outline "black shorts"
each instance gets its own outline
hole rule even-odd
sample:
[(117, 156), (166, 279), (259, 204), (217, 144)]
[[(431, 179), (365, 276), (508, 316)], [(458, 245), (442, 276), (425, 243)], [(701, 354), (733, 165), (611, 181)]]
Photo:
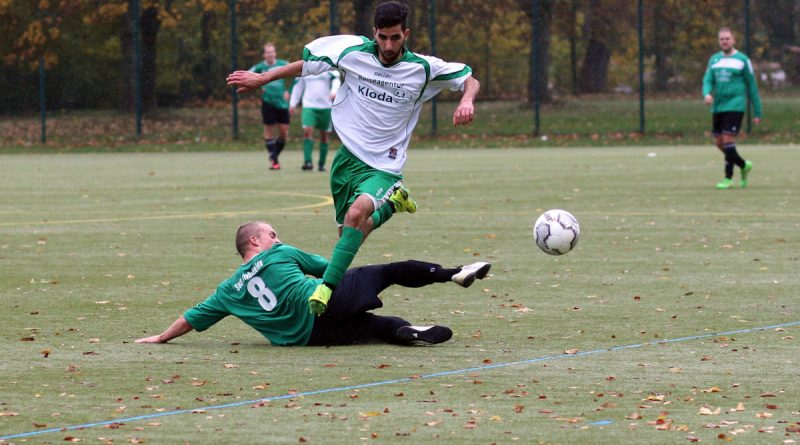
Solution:
[(736, 135), (739, 133), (744, 114), (743, 112), (722, 112), (718, 113), (714, 113), (713, 116), (712, 133), (715, 137), (723, 134)]
[(315, 319), (312, 333), (307, 345), (311, 346), (330, 345), (342, 345), (377, 342), (391, 342), (395, 331), (401, 326), (406, 326), (411, 324), (399, 317), (381, 316), (367, 312), (384, 306), (378, 295), (389, 285), (387, 275), (381, 271), (382, 265), (371, 265), (347, 270), (340, 284), (333, 291), (325, 313)]
[(262, 100), (261, 112), (263, 125), (290, 124), (290, 117), (289, 110), (287, 109), (278, 108)]

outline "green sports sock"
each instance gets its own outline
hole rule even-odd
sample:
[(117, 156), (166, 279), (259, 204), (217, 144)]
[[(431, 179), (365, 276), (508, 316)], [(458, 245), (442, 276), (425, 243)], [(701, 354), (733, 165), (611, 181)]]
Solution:
[(314, 144), (313, 139), (304, 138), (303, 140), (304, 162), (307, 163), (311, 163), (312, 161), (312, 156), (313, 146)]
[(326, 162), (327, 155), (329, 150), (329, 144), (327, 143), (322, 143), (321, 141), (319, 149), (320, 152), (319, 155), (319, 161), (318, 165), (320, 166), (324, 166)]
[(334, 248), (329, 264), (323, 276), (323, 283), (335, 286), (339, 284), (348, 268), (352, 262), (360, 246), (363, 239), (363, 233), (358, 229), (352, 227), (344, 226), (341, 237)]
[(391, 203), (387, 202), (376, 210), (375, 210), (371, 216), (373, 223), (373, 230), (378, 228), (392, 217), (394, 213)]

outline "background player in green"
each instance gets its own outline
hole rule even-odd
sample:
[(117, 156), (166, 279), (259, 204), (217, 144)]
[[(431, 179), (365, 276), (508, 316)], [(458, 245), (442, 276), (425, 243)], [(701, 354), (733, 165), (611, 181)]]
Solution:
[(715, 186), (719, 189), (728, 189), (732, 187), (734, 165), (741, 169), (740, 186), (746, 187), (749, 173), (753, 167), (753, 163), (742, 158), (737, 151), (736, 138), (740, 130), (743, 117), (747, 107), (748, 97), (754, 106), (754, 124), (759, 125), (762, 115), (762, 106), (755, 77), (750, 59), (734, 47), (735, 41), (731, 29), (724, 27), (717, 32), (721, 51), (711, 56), (703, 81), (703, 94), (705, 103), (712, 106), (713, 119), (712, 130), (716, 145), (723, 153), (725, 161), (724, 179)]
[[(285, 146), (288, 135), (290, 120), (288, 108), (289, 90), (286, 85), (286, 79), (269, 83), (262, 86), (261, 107), (262, 120), (264, 127), (263, 135), (265, 146), (270, 155), (271, 170), (281, 169), (278, 157)], [(279, 68), (288, 64), (286, 60), (278, 59), (274, 43), (266, 43), (263, 48), (263, 61), (251, 67), (249, 71), (255, 73), (262, 73)]]
[(279, 69), (261, 74), (237, 71), (227, 77), (228, 84), (238, 86), (237, 91), (245, 93), (277, 79), (314, 75), (334, 70), (342, 72), (343, 81), (332, 109), (333, 125), (343, 144), (337, 152), (331, 168), (331, 188), (340, 236), (321, 284), (310, 298), (316, 313), (322, 313), (333, 289), (338, 285), (364, 239), (374, 230), (389, 220), (394, 213), (402, 211), (416, 212), (416, 205), (402, 184), (402, 173), (411, 136), (423, 104), (444, 89), (464, 91), (453, 117), (453, 125), (465, 125), (472, 121), (474, 114), (474, 100), (479, 90), (479, 82), (473, 78), (471, 68), (461, 63), (450, 63), (434, 57), (413, 53), (404, 46), (411, 32), (406, 25), (409, 10), (407, 5), (394, 1), (379, 4), (374, 13), (374, 40), (359, 36), (346, 35), (323, 37), (306, 45), (302, 59)]
[(301, 168), (306, 171), (313, 170), (312, 156), (314, 142), (313, 135), (315, 128), (320, 132), (318, 171), (325, 171), (326, 158), (329, 147), (329, 140), (332, 129), (331, 107), (340, 85), (339, 74), (336, 70), (312, 76), (299, 77), (293, 87), (289, 107), (290, 115), (294, 115), (298, 104), (302, 104), (302, 115), (304, 162)]
[(331, 297), (327, 312), (316, 318), (309, 310), (308, 297), (321, 280), (307, 276), (321, 276), (328, 264), (324, 258), (281, 243), (274, 229), (267, 223), (257, 221), (240, 225), (236, 235), (236, 248), (244, 262), (230, 278), (222, 282), (211, 296), (179, 317), (161, 334), (138, 339), (135, 343), (163, 343), (194, 330), (204, 331), (228, 315), (234, 315), (259, 332), (274, 345), (333, 345), (378, 342), (397, 344), (433, 344), (448, 341), (453, 332), (445, 326), (413, 326), (402, 318), (376, 315), (368, 311), (382, 307), (378, 294), (393, 284), (409, 287), (418, 287), (451, 281), (468, 288), (475, 280), (484, 278), (492, 265), (481, 262), (458, 268), (447, 269), (435, 264), (412, 260), (394, 263), (361, 267), (349, 270)]

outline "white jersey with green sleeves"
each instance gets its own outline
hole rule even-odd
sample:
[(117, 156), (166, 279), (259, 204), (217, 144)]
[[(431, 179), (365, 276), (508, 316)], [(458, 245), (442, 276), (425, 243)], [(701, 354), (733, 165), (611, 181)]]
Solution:
[(337, 94), (340, 84), (340, 77), (338, 71), (330, 71), (321, 74), (305, 76), (297, 78), (291, 94), (290, 103), (290, 107), (295, 107), (302, 102), (302, 108), (325, 109), (330, 109), (333, 102), (330, 95)]
[(465, 80), (471, 76), (471, 68), (461, 63), (449, 63), (434, 57), (416, 54), (406, 50), (397, 63), (386, 66), (379, 61), (377, 43), (364, 37), (349, 35), (322, 37), (306, 45), (303, 56), (303, 76), (312, 75), (338, 69), (343, 73), (343, 81), (332, 107), (332, 117), (335, 130), (345, 146), (356, 156), (371, 167), (400, 175), (406, 160), (406, 152), (423, 103), (432, 98), (445, 88), (455, 91), (463, 90)]

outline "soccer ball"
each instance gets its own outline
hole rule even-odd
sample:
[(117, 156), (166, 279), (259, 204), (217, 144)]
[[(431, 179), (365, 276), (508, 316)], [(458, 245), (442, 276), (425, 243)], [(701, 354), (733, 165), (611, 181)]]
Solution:
[(579, 239), (580, 229), (577, 219), (570, 213), (564, 210), (558, 209), (552, 209), (546, 211), (538, 217), (533, 228), (533, 233), (534, 239), (538, 247), (547, 254), (554, 255), (562, 255), (567, 253), (574, 248)]

